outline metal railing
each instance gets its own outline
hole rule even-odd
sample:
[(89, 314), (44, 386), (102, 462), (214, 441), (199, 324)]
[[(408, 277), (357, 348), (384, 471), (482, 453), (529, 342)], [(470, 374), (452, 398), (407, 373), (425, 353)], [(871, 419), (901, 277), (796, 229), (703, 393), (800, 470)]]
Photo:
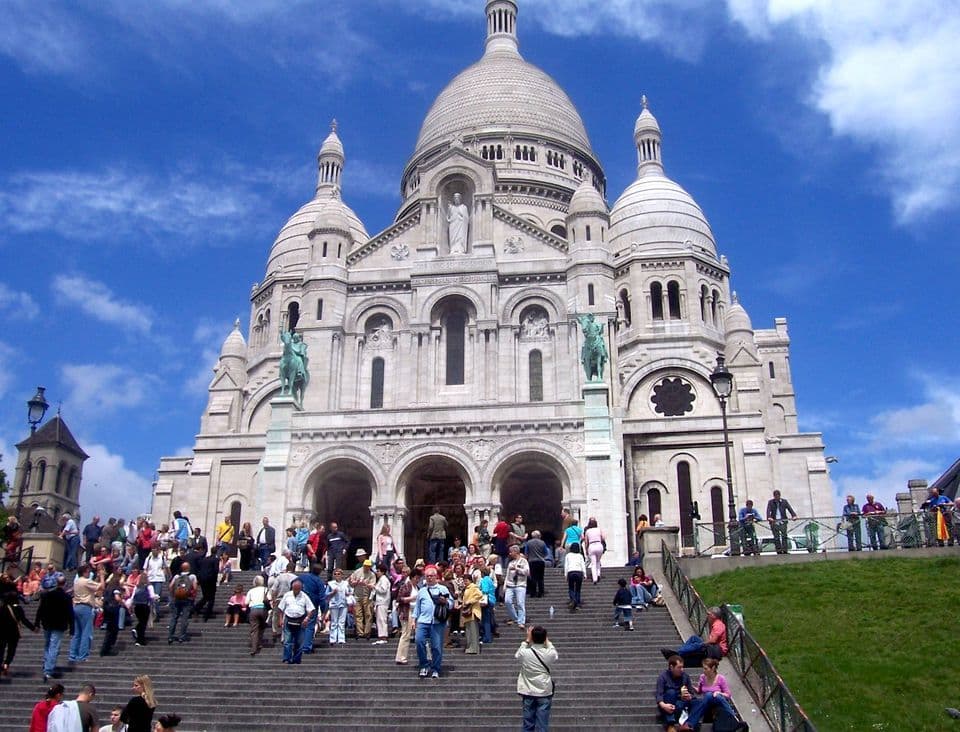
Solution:
[(33, 562), (34, 546), (29, 546), (25, 551), (21, 545), (13, 556), (8, 558), (5, 553), (0, 562), (0, 572), (5, 572), (8, 566), (15, 567), (19, 572), (19, 576), (28, 575)]
[[(861, 517), (858, 521), (850, 522), (841, 516), (800, 517), (786, 521), (787, 553), (847, 552), (859, 545), (864, 550), (909, 549), (960, 542), (960, 513), (948, 512), (946, 516), (947, 539), (937, 537), (936, 513), (922, 511), (912, 513), (888, 513), (879, 518)], [(735, 522), (701, 522), (694, 524), (693, 547), (697, 556), (734, 556), (753, 553), (772, 554), (776, 552), (776, 544), (769, 521), (758, 521), (747, 527)]]
[[(778, 732), (816, 732), (816, 728), (795, 699), (764, 650), (745, 628), (737, 616), (725, 605), (722, 609), (726, 626), (729, 651), (727, 658), (735, 667), (758, 707), (774, 730)], [(707, 631), (707, 607), (683, 570), (674, 555), (664, 543), (662, 547), (662, 565), (665, 576), (691, 623), (702, 637)]]

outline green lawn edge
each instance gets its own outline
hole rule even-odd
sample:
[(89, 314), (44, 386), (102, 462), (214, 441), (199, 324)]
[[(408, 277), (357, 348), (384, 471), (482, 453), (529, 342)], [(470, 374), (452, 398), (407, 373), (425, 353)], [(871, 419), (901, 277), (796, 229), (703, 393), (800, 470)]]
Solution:
[(960, 725), (945, 714), (944, 707), (960, 707), (960, 689), (956, 689), (953, 661), (956, 638), (952, 620), (960, 602), (960, 557), (859, 559), (738, 569), (692, 581), (707, 606), (731, 603), (743, 605), (746, 628), (767, 652), (784, 681), (816, 727), (824, 732), (844, 730), (936, 730)]

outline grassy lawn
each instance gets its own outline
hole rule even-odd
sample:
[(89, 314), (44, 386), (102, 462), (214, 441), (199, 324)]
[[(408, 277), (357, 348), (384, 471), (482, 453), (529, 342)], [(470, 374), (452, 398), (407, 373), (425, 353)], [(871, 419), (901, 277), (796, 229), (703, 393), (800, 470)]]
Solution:
[(851, 560), (737, 570), (693, 582), (707, 605), (729, 602), (743, 604), (745, 625), (767, 652), (786, 683), (818, 729), (827, 732), (845, 730), (898, 732), (904, 730), (960, 729), (960, 721), (951, 720), (944, 712), (944, 706), (960, 707), (960, 691), (956, 684), (957, 633), (953, 626), (960, 602), (960, 558)]

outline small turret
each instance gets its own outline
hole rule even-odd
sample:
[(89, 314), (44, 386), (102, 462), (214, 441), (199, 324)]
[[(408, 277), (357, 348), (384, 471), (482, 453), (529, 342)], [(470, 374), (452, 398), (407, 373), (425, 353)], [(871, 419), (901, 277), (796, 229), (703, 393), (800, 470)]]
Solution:
[(519, 54), (519, 46), (516, 26), (518, 9), (516, 2), (512, 0), (488, 0), (486, 7), (487, 28), (486, 53), (506, 53)]
[(656, 119), (649, 110), (647, 97), (643, 94), (641, 101), (643, 109), (637, 119), (634, 132), (634, 138), (638, 156), (638, 174), (642, 177), (648, 175), (663, 174), (663, 168), (661, 156), (661, 147), (662, 137), (660, 128)]
[(321, 146), (318, 156), (318, 175), (317, 192), (326, 191), (334, 192), (340, 189), (342, 172), (345, 159), (344, 148), (337, 134), (337, 122), (335, 118), (331, 123), (331, 131)]

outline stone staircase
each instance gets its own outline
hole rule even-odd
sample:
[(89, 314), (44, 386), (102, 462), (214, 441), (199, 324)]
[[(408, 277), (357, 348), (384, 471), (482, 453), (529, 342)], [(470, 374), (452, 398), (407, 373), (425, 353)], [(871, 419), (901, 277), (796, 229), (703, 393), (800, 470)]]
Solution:
[[(445, 649), (443, 678), (419, 680), (413, 643), (408, 667), (394, 664), (396, 638), (383, 647), (349, 638), (346, 646), (328, 648), (325, 636), (318, 636), (317, 649), (297, 667), (280, 663), (280, 644), (250, 658), (247, 627), (223, 628), (223, 613), (229, 593), (224, 585), (217, 594), (217, 614), (208, 624), (194, 617), (187, 645), (166, 644), (166, 617), (148, 633), (149, 646), (136, 648), (128, 630), (121, 631), (117, 656), (102, 658), (95, 654), (85, 663), (72, 668), (66, 664), (68, 638), (59, 657), (68, 699), (73, 697), (82, 682), (93, 681), (98, 691), (96, 703), (101, 724), (108, 722), (109, 709), (130, 699), (132, 677), (145, 672), (154, 680), (159, 713), (175, 712), (183, 716), (182, 730), (313, 730), (329, 728), (471, 730), (517, 729), (520, 725), (520, 700), (516, 693), (517, 666), (513, 656), (522, 638), (522, 631), (507, 624), (506, 610), (497, 606), (500, 636), (477, 656), (466, 656), (461, 649)], [(545, 598), (527, 599), (528, 624), (544, 624), (561, 657), (553, 670), (557, 688), (551, 720), (551, 729), (611, 729), (656, 730), (654, 691), (657, 675), (665, 666), (659, 648), (677, 644), (678, 632), (665, 608), (654, 608), (637, 614), (634, 633), (612, 627), (612, 600), (618, 576), (627, 576), (626, 570), (609, 570), (599, 585), (584, 583), (584, 607), (575, 614), (566, 609), (566, 582), (558, 571), (547, 569)], [(9, 678), (0, 682), (0, 732), (27, 729), (32, 707), (46, 689), (41, 677), (42, 636), (25, 631)], [(252, 573), (238, 573), (233, 580), (250, 587)], [(94, 654), (98, 650), (103, 631), (94, 634)], [(31, 620), (37, 606), (25, 608)]]

